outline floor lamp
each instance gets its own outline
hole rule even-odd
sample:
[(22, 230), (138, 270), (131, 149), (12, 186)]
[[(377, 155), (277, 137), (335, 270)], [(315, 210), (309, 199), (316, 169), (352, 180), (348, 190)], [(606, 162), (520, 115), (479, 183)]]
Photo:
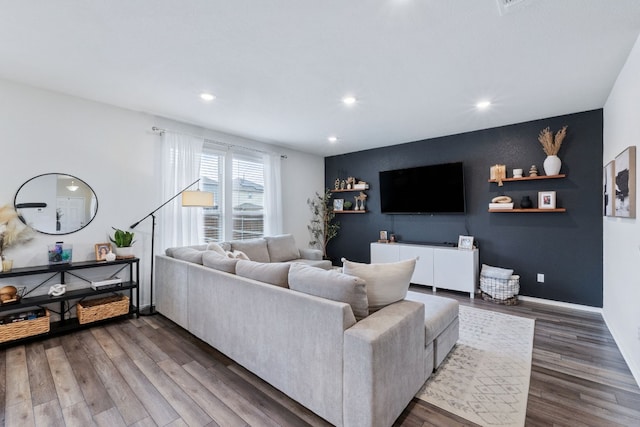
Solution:
[(182, 195), (182, 207), (214, 207), (214, 196), (212, 192), (198, 191), (186, 191), (191, 187), (200, 181), (202, 179), (199, 178), (169, 199), (157, 208), (137, 222), (130, 226), (132, 230), (148, 217), (152, 217), (151, 248), (151, 254), (150, 289), (150, 303), (148, 312), (140, 312), (141, 315), (150, 315), (155, 314), (155, 309), (153, 301), (154, 258), (154, 250), (155, 228), (156, 222), (155, 213), (180, 195)]

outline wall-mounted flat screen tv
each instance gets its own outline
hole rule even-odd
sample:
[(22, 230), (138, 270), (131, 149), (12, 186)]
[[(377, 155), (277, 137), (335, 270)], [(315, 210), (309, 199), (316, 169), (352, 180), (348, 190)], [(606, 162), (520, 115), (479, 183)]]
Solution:
[(379, 181), (381, 212), (387, 214), (434, 214), (465, 213), (465, 192), (463, 166), (462, 162), (430, 165), (385, 171), (379, 171)]

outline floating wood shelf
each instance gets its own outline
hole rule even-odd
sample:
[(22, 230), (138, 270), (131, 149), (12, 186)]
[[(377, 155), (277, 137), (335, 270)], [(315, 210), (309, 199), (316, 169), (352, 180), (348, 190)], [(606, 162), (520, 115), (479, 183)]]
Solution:
[[(501, 180), (502, 182), (525, 181), (535, 180), (554, 179), (564, 178), (567, 176), (564, 174), (559, 174), (557, 175), (547, 175), (531, 177), (531, 176), (527, 177), (517, 178), (504, 178)], [(498, 182), (498, 180), (493, 179), (489, 179), (488, 182)]]
[(368, 188), (364, 189), (344, 189), (330, 190), (331, 193), (350, 192), (353, 192), (368, 191)]
[(332, 211), (337, 214), (355, 214), (366, 213), (369, 211), (363, 210), (341, 210), (343, 211), (337, 210)]
[(488, 212), (493, 213), (555, 213), (559, 213), (566, 212), (566, 208), (546, 209), (531, 208), (533, 209), (489, 209)]

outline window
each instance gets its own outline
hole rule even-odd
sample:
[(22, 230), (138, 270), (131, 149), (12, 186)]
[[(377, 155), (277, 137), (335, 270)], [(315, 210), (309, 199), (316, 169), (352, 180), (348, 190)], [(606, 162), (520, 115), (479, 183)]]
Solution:
[(218, 150), (215, 145), (205, 143), (201, 161), (202, 190), (213, 192), (215, 204), (213, 208), (203, 208), (204, 222), (204, 228), (203, 233), (205, 242), (232, 240), (241, 240), (262, 237), (264, 233), (265, 204), (264, 199), (264, 165), (262, 156)]

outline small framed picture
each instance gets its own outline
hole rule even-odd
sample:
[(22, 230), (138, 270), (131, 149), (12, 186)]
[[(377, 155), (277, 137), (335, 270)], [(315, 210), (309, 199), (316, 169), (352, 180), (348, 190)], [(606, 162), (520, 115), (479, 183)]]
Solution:
[(388, 241), (388, 234), (386, 230), (383, 230), (379, 232), (379, 240), (382, 241)]
[(97, 243), (99, 244), (95, 244), (95, 252), (96, 260), (99, 261), (104, 261), (106, 260), (106, 256), (111, 250), (111, 244), (109, 243)]
[(334, 211), (343, 211), (344, 207), (344, 199), (334, 199), (333, 207)]
[(556, 209), (556, 191), (543, 191), (538, 193), (538, 209)]
[(472, 236), (468, 236), (460, 235), (459, 238), (458, 244), (458, 248), (463, 249), (473, 249), (473, 245), (474, 237)]

